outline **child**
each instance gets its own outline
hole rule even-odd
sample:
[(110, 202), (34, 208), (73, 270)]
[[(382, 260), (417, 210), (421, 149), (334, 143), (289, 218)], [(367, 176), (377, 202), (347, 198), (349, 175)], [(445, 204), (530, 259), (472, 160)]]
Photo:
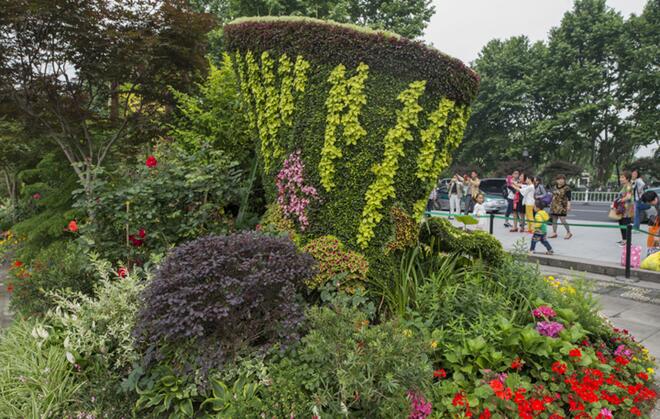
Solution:
[(547, 228), (546, 224), (550, 218), (548, 214), (545, 210), (546, 204), (541, 200), (536, 200), (534, 207), (536, 211), (534, 226), (533, 225), (534, 230), (531, 243), (530, 254), (533, 254), (537, 243), (539, 241), (545, 246), (547, 250), (546, 254), (551, 255), (554, 253), (550, 244), (547, 240)]
[(472, 215), (478, 220), (478, 224), (476, 226), (477, 230), (487, 231), (487, 220), (485, 217), (487, 214), (485, 208), (483, 204), (485, 199), (483, 194), (479, 193), (476, 197), (473, 211)]

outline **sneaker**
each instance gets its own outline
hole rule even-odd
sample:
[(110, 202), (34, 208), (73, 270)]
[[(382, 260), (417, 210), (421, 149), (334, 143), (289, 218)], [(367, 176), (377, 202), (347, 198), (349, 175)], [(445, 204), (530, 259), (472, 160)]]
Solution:
[(509, 223), (504, 223), (504, 227), (507, 228), (509, 228), (513, 226)]
[(550, 250), (546, 252), (547, 253), (545, 254), (550, 256), (554, 254), (553, 250)]

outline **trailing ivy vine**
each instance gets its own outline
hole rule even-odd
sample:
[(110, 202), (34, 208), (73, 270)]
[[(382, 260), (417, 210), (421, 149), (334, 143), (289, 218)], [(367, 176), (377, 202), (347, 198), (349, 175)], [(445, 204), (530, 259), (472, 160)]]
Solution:
[(336, 170), (333, 160), (337, 159), (342, 157), (342, 151), (336, 144), (336, 130), (343, 125), (343, 136), (347, 145), (354, 145), (367, 134), (359, 121), (360, 112), (367, 99), (364, 93), (364, 88), (368, 75), (368, 66), (363, 63), (359, 63), (356, 75), (348, 79), (345, 78), (346, 68), (341, 64), (335, 67), (328, 78), (331, 87), (326, 102), (326, 125), (324, 139), (324, 145), (321, 151), (321, 159), (319, 165), (319, 172), (322, 186), (328, 191), (332, 190), (335, 186), (333, 177)]
[(403, 104), (403, 108), (397, 112), (397, 121), (395, 126), (388, 131), (384, 139), (385, 148), (383, 161), (373, 166), (372, 170), (376, 177), (375, 181), (370, 185), (365, 195), (365, 205), (362, 212), (362, 218), (358, 229), (357, 242), (360, 247), (366, 248), (374, 235), (373, 229), (383, 218), (382, 210), (385, 202), (388, 198), (394, 198), (396, 194), (393, 184), (399, 165), (399, 157), (404, 155), (404, 142), (414, 139), (410, 128), (416, 127), (418, 123), (418, 115), (422, 108), (418, 102), (425, 89), (426, 81), (414, 81), (398, 96), (398, 100)]
[(275, 62), (267, 51), (262, 52), (260, 59), (261, 67), (256, 61), (252, 52), (247, 51), (243, 60), (239, 52), (235, 54), (236, 67), (240, 78), (240, 86), (244, 99), (250, 110), (249, 115), (250, 126), (257, 131), (260, 139), (260, 150), (266, 173), (270, 172), (274, 160), (281, 159), (284, 155), (284, 150), (279, 140), (280, 127), (284, 126), (291, 127), (293, 123), (293, 115), (295, 107), (295, 94), (304, 92), (310, 64), (299, 55), (296, 59), (295, 65), (286, 54), (282, 54), (277, 63), (277, 78), (275, 68)]

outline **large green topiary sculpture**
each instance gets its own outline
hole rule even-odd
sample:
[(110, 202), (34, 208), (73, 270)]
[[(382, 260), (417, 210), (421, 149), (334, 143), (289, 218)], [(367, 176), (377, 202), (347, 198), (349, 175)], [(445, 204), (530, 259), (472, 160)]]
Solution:
[(468, 105), (476, 97), (479, 77), (461, 62), (424, 45), (390, 33), (306, 18), (267, 18), (240, 19), (225, 26), (226, 45), (237, 71), (250, 123), (260, 139), (259, 149), (265, 185), (270, 200), (278, 202), (286, 216), (295, 222), (304, 240), (329, 234), (336, 236), (347, 246), (376, 255), (391, 238), (394, 227), (389, 211), (394, 205), (415, 216), (421, 216), (428, 196), (440, 172), (449, 165), (451, 154), (461, 141), (469, 113)]

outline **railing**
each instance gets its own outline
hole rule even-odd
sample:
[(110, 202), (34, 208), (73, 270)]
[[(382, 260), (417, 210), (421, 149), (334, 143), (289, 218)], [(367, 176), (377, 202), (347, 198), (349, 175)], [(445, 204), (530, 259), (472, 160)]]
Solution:
[(571, 197), (573, 201), (583, 202), (606, 203), (610, 203), (614, 201), (618, 196), (619, 192), (602, 192), (590, 191), (573, 191)]

